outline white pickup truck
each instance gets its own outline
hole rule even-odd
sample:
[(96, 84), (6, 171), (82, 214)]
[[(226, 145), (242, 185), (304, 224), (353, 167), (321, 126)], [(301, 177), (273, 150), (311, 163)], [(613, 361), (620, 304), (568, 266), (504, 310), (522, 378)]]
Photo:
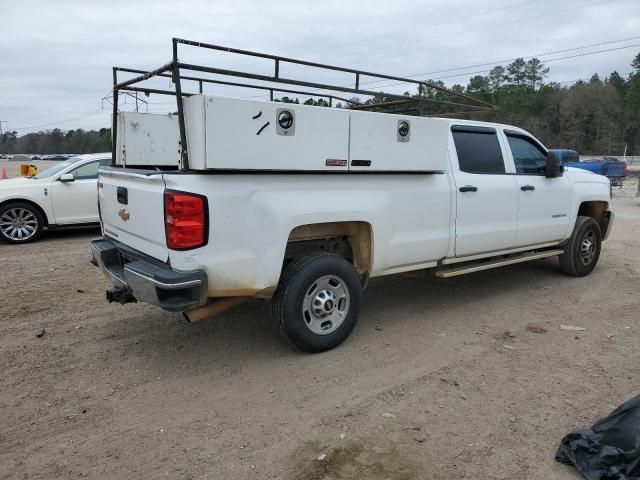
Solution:
[[(555, 151), (548, 152), (532, 135), (516, 127), (467, 121), (415, 117), (281, 104), (197, 95), (185, 102), (192, 171), (113, 166), (100, 169), (98, 194), (104, 238), (92, 242), (93, 257), (114, 284), (107, 298), (124, 302), (136, 299), (173, 311), (185, 311), (188, 318), (198, 319), (245, 298), (272, 298), (274, 319), (284, 336), (303, 351), (322, 351), (339, 345), (353, 330), (367, 278), (429, 268), (444, 277), (550, 256), (559, 256), (561, 271), (578, 276), (590, 274), (599, 259), (601, 243), (612, 230), (608, 179), (579, 169), (564, 169)], [(256, 131), (268, 122), (268, 126), (257, 136)]]
[[(178, 91), (178, 115), (166, 116), (114, 112), (115, 140), (113, 166), (100, 168), (98, 190), (103, 238), (92, 242), (93, 263), (101, 268), (114, 287), (107, 291), (108, 301), (143, 301), (170, 311), (181, 311), (194, 322), (250, 298), (271, 299), (273, 319), (284, 337), (304, 352), (319, 352), (338, 346), (354, 329), (364, 288), (369, 278), (428, 268), (443, 278), (556, 255), (562, 272), (578, 277), (591, 273), (598, 262), (602, 242), (610, 234), (614, 217), (610, 209), (609, 179), (580, 169), (564, 169), (559, 151), (549, 151), (527, 131), (511, 126), (471, 121), (287, 104), (198, 94), (182, 97)], [(175, 60), (165, 68), (175, 71), (182, 65)], [(124, 89), (133, 81), (118, 84)]]

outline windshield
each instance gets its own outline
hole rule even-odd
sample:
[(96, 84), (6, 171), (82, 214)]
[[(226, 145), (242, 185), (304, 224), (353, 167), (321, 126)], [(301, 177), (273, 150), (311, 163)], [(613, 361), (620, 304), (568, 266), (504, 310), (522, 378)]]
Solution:
[(34, 178), (39, 179), (51, 177), (55, 175), (71, 165), (75, 163), (80, 160), (77, 158), (74, 158), (58, 163), (38, 173)]

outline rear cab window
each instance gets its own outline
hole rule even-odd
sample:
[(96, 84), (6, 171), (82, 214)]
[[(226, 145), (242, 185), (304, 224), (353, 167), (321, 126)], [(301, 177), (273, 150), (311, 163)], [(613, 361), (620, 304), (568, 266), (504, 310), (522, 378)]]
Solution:
[(496, 129), (491, 127), (469, 126), (462, 126), (454, 125), (451, 128), (458, 159), (459, 167), (461, 171), (474, 174), (502, 174), (506, 173), (504, 160)]

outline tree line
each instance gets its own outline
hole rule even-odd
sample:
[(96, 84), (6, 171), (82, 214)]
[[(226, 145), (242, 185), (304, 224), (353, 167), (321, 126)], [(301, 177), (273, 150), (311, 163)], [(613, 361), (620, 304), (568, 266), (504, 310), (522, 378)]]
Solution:
[[(626, 146), (628, 155), (640, 155), (640, 53), (631, 62), (632, 72), (624, 77), (616, 71), (601, 79), (596, 73), (587, 81), (581, 80), (568, 84), (546, 81), (550, 69), (537, 58), (526, 60), (520, 58), (505, 66), (495, 66), (485, 75), (476, 75), (470, 78), (467, 85), (454, 84), (450, 89), (495, 105), (499, 109), (483, 112), (466, 112), (463, 106), (456, 110), (441, 102), (452, 98), (436, 88), (424, 88), (416, 93), (404, 92), (407, 97), (423, 100), (421, 110), (424, 115), (453, 115), (457, 117), (516, 125), (530, 131), (549, 147), (574, 149), (583, 154), (622, 154)], [(80, 129), (65, 131), (55, 129), (18, 136), (16, 131), (8, 131), (0, 136), (0, 153), (91, 153), (111, 150), (111, 129), (103, 128), (97, 131)], [(352, 108), (362, 103), (373, 105), (393, 100), (379, 95), (364, 102), (355, 97), (348, 103), (336, 107)], [(329, 103), (323, 98), (305, 100), (304, 104), (329, 107)], [(285, 97), (276, 100), (285, 103), (300, 103), (300, 99)], [(427, 80), (431, 84), (446, 87), (442, 81)]]
[[(580, 80), (566, 86), (556, 82), (544, 82), (550, 69), (535, 57), (527, 61), (517, 59), (506, 67), (496, 66), (486, 75), (477, 75), (471, 78), (466, 86), (454, 85), (452, 89), (496, 105), (500, 110), (483, 113), (472, 113), (463, 117), (515, 125), (530, 131), (550, 148), (571, 148), (582, 154), (622, 154), (626, 146), (628, 154), (640, 154), (640, 53), (631, 62), (632, 72), (625, 78), (616, 71), (602, 79), (595, 73), (588, 81)], [(432, 99), (440, 99), (443, 94), (433, 89), (423, 94)], [(445, 107), (436, 104), (429, 107), (436, 114)]]
[(106, 127), (99, 130), (88, 130), (78, 129), (65, 131), (58, 129), (36, 132), (18, 136), (16, 131), (6, 131), (0, 137), (0, 153), (49, 154), (72, 153), (76, 154), (106, 152), (111, 150), (111, 131)]

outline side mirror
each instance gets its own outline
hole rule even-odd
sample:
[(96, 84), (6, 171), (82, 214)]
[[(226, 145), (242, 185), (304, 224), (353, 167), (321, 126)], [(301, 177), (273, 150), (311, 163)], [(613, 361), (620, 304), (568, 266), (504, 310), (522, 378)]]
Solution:
[(556, 150), (550, 150), (547, 155), (547, 159), (545, 167), (545, 176), (548, 178), (552, 178), (561, 177), (564, 172), (564, 165), (562, 161), (562, 157), (560, 152)]
[(74, 182), (75, 180), (75, 178), (73, 174), (71, 173), (67, 173), (62, 175), (57, 179), (61, 182), (65, 183), (70, 182)]

